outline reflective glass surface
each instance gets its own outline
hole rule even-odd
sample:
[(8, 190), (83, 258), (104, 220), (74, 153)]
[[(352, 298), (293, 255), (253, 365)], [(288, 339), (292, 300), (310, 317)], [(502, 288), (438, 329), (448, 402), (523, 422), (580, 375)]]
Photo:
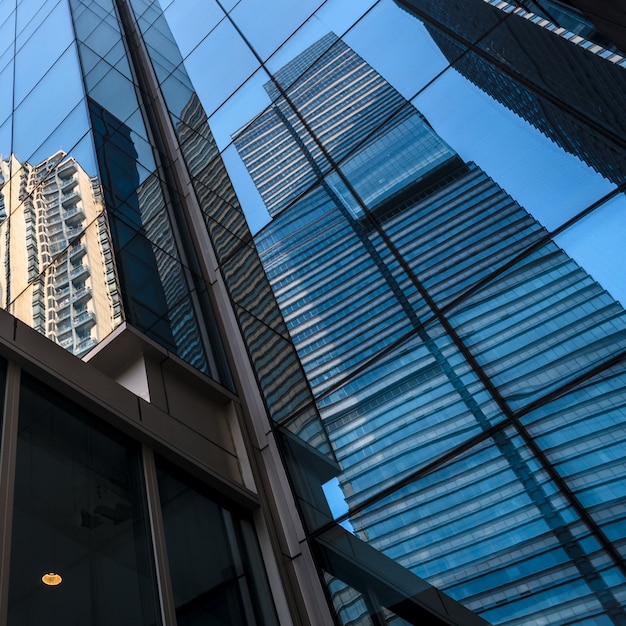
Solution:
[[(0, 193), (2, 209), (2, 305), (28, 324), (75, 353), (83, 354), (121, 322), (122, 316), (110, 237), (91, 138), (80, 67), (68, 4), (64, 2), (31, 3), (21, 2), (3, 25), (17, 31), (13, 58), (2, 74), (2, 93), (13, 109), (13, 117), (4, 124), (13, 132), (1, 134), (2, 180)], [(9, 73), (15, 71), (15, 83)]]
[(624, 360), (614, 365), (542, 406), (524, 415), (521, 421), (558, 472), (586, 508), (591, 519), (612, 542), (623, 557), (626, 552), (625, 528), (626, 512), (623, 483), (624, 477), (622, 470), (624, 434), (621, 424), (625, 399), (625, 385)]
[[(110, 273), (107, 280), (104, 268), (112, 263), (110, 238), (103, 212), (102, 195), (97, 181), (93, 145), (88, 137), (89, 123), (83, 96), (81, 75), (68, 6), (66, 2), (19, 2), (12, 13), (3, 14), (2, 30), (13, 38), (13, 44), (3, 56), (0, 84), (2, 94), (2, 129), (0, 133), (0, 218), (2, 269), (0, 273), (0, 305), (59, 344), (81, 355), (112, 330), (122, 320), (117, 287)], [(41, 54), (44, 41), (46, 53)]]
[[(490, 623), (527, 624), (540, 619), (556, 624), (578, 619), (592, 621), (606, 613), (619, 616), (626, 592), (626, 579), (599, 544), (590, 528), (582, 521), (513, 430), (505, 429), (432, 472), (364, 510), (351, 519), (356, 534), (365, 536), (374, 546), (458, 599), (462, 599), (469, 608), (481, 612)], [(396, 531), (399, 518), (411, 529), (411, 541), (403, 541)], [(497, 593), (490, 591), (496, 585)]]
[[(568, 4), (546, 0), (521, 3), (491, 0), (396, 0), (283, 2), (148, 0), (0, 4), (0, 42), (15, 39), (15, 46), (0, 44), (0, 295), (2, 306), (79, 355), (124, 318), (206, 373), (229, 384), (208, 302), (210, 288), (190, 244), (185, 201), (190, 193), (200, 210), (270, 414), (307, 454), (298, 483), (308, 531), (326, 533), (331, 512), (353, 533), (494, 622), (624, 623), (623, 479), (618, 451), (626, 433), (623, 391), (626, 286), (623, 262), (626, 131), (624, 124), (626, 59)], [(371, 603), (367, 582), (330, 583), (341, 621), (370, 619), (359, 603)], [(187, 180), (173, 173), (170, 140)], [(379, 622), (397, 619), (379, 610)]]
[[(2, 306), (68, 350), (82, 356), (123, 321), (129, 322), (205, 373), (227, 385), (231, 384), (215, 328), (204, 320), (194, 290), (204, 291), (191, 274), (192, 265), (180, 249), (172, 217), (175, 199), (167, 189), (166, 175), (156, 155), (155, 137), (138, 89), (138, 77), (122, 36), (121, 15), (113, 2), (50, 1), (42, 2), (21, 1), (2, 17), (2, 29), (15, 43), (0, 54), (0, 215), (2, 268), (0, 280)], [(173, 41), (162, 36), (158, 43), (166, 60)], [(153, 8), (142, 19), (152, 25), (161, 13)], [(71, 249), (69, 256), (58, 256)]]
[[(212, 110), (205, 97), (202, 102), (202, 88), (193, 89), (180, 51), (175, 48), (173, 36), (178, 27), (174, 19), (173, 32), (166, 20), (175, 14), (173, 5), (162, 15), (148, 19), (144, 3), (137, 1), (132, 4), (135, 12), (142, 17), (139, 21), (145, 45), (150, 56), (193, 188), (241, 329), (272, 419), (277, 422), (289, 422), (288, 428), (296, 430), (310, 443), (326, 454), (331, 453), (328, 442), (312, 407), (313, 400), (288, 333), (263, 270), (247, 224), (233, 186), (228, 176), (207, 119), (207, 112)], [(213, 40), (224, 35), (219, 29), (234, 29), (229, 20), (223, 20), (194, 50), (193, 54), (204, 55), (203, 46), (215, 45)], [(227, 39), (251, 54), (247, 47), (230, 33)], [(232, 67), (245, 71), (246, 64), (238, 61)], [(164, 59), (164, 41), (169, 42), (168, 53)], [(212, 97), (219, 97), (219, 92), (212, 88)]]
[[(616, 495), (624, 475), (609, 447), (603, 456), (600, 442), (621, 442), (626, 431), (626, 415), (617, 396), (622, 388), (626, 290), (623, 267), (624, 163), (623, 88), (626, 61), (576, 12), (560, 3), (410, 0), (352, 3), (335, 0), (292, 7), (273, 2), (262, 12), (250, 2), (221, 3), (196, 9), (210, 14), (204, 35), (180, 29), (190, 7), (177, 0), (162, 3), (187, 69), (232, 182), (311, 388), (340, 471), (312, 462), (308, 470), (296, 467), (293, 443), (286, 445), (309, 529), (322, 533), (329, 520), (314, 492), (316, 480), (323, 484), (330, 509), (345, 528), (495, 623), (588, 621), (623, 622), (623, 502)], [(233, 281), (240, 267), (250, 267), (249, 238), (225, 217), (223, 210), (208, 224)], [(329, 581), (343, 623), (368, 623), (368, 593)], [(249, 292), (235, 290), (240, 307), (258, 316), (282, 340), (286, 331)], [(416, 521), (426, 509), (427, 491), (442, 517), (417, 529)], [(233, 72), (216, 83), (226, 67), (218, 61), (218, 48), (233, 62)], [(605, 414), (602, 389), (613, 409)]]
[(338, 578), (325, 573), (325, 578), (332, 601), (336, 609), (341, 624), (360, 626), (377, 626), (384, 619), (383, 623), (395, 626), (403, 626), (411, 624), (378, 603), (373, 595), (367, 597), (357, 591)]

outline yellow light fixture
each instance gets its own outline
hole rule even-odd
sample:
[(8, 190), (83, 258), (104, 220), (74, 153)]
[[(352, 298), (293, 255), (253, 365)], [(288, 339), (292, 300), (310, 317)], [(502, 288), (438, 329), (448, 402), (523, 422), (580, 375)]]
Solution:
[(43, 583), (49, 586), (56, 586), (62, 582), (62, 578), (59, 574), (52, 572), (43, 575), (41, 579)]

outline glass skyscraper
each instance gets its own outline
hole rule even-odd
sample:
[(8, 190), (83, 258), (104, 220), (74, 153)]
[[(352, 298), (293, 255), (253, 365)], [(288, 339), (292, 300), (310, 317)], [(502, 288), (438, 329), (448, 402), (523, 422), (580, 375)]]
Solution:
[(624, 554), (625, 351), (623, 244), (623, 56), (583, 17), (558, 0), (448, 2), (373, 0), (268, 0), (0, 0), (0, 531), (0, 626), (55, 624), (270, 625), (623, 624), (626, 594)]
[[(461, 73), (483, 90), (530, 123), (564, 149), (582, 159), (602, 175), (617, 184), (623, 183), (626, 170), (624, 137), (626, 130), (620, 111), (621, 99), (618, 95), (626, 89), (625, 76), (626, 61), (623, 54), (602, 37), (598, 42), (593, 39), (598, 33), (582, 16), (560, 2), (485, 2), (481, 0), (442, 3), (427, 1), (398, 0), (400, 5), (423, 16), (427, 28), (442, 51)], [(490, 28), (472, 31), (472, 16), (478, 15)]]
[(623, 525), (625, 518), (620, 469), (625, 433), (621, 401), (615, 402), (626, 339), (625, 309), (555, 243), (550, 233), (477, 165), (463, 160), (430, 126), (428, 120), (341, 40), (329, 33), (281, 68), (265, 86), (273, 104), (234, 136), (235, 144), (273, 219), (254, 238), (314, 393), (341, 469), (338, 479), (348, 510), (337, 513), (359, 537), (494, 623), (624, 623)]
[(0, 231), (2, 326), (0, 343), (3, 408), (0, 444), (1, 542), (0, 623), (18, 626), (42, 623), (118, 624), (242, 624), (329, 623), (333, 618), (289, 491), (270, 420), (281, 421), (300, 411), (291, 428), (324, 449), (323, 432), (293, 348), (252, 245), (232, 255), (231, 237), (244, 241), (251, 238), (202, 111), (157, 3), (65, 0), (58, 2), (0, 2)]

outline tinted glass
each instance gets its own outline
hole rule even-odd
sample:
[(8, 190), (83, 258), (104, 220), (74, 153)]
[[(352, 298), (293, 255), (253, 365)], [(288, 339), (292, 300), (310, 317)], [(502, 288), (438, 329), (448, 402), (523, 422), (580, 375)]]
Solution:
[[(252, 567), (259, 568), (260, 562), (249, 562), (243, 545), (240, 523), (238, 518), (202, 492), (196, 489), (181, 476), (173, 474), (161, 463), (158, 470), (159, 491), (177, 621), (180, 626), (194, 626), (204, 624), (236, 625), (243, 624), (270, 623), (262, 620), (253, 600), (256, 594), (253, 584)], [(257, 571), (256, 575), (263, 579), (263, 571)]]
[[(8, 624), (24, 626), (45, 622), (94, 624), (99, 623), (142, 624), (148, 625), (159, 623), (149, 536), (137, 445), (100, 429), (81, 408), (72, 405), (31, 379), (25, 379), (22, 389), (20, 404), (8, 616)], [(44, 576), (57, 574), (60, 579)]]
[[(616, 470), (613, 443), (622, 441), (626, 427), (616, 390), (626, 331), (623, 255), (624, 174), (623, 83), (626, 60), (594, 31), (592, 25), (566, 3), (409, 0), (351, 3), (330, 0), (320, 6), (306, 2), (296, 10), (270, 2), (262, 16), (251, 2), (221, 4), (226, 16), (213, 15), (201, 45), (184, 48), (183, 58), (232, 181), (312, 391), (340, 470), (305, 457), (287, 436), (286, 453), (308, 526), (317, 530), (329, 520), (312, 484), (322, 482), (330, 509), (344, 527), (494, 621), (524, 624), (531, 620), (623, 620), (623, 596), (620, 492), (623, 473)], [(286, 336), (273, 316), (235, 281), (241, 267), (251, 268), (247, 239), (228, 217), (226, 202), (209, 225), (246, 320), (247, 339)], [(354, 594), (330, 583), (341, 619), (367, 622), (367, 590), (350, 579)], [(418, 484), (442, 502), (441, 519), (415, 531), (423, 506), (412, 486)], [(458, 467), (476, 467), (476, 478), (462, 500), (455, 500), (461, 479), (445, 470), (458, 462)], [(214, 82), (223, 70), (216, 49), (228, 50), (237, 70), (215, 90)], [(492, 492), (493, 508), (486, 504), (450, 523), (465, 502)], [(304, 412), (285, 419), (280, 421), (306, 440)], [(166, 8), (181, 41), (182, 2), (173, 1)], [(521, 502), (507, 497), (531, 498), (517, 521), (506, 517)], [(413, 565), (428, 558), (437, 545), (437, 571)], [(256, 316), (275, 334), (254, 332)], [(602, 393), (618, 404), (609, 412)], [(242, 37), (225, 45), (225, 32)], [(544, 576), (550, 577), (550, 590), (539, 587)], [(506, 486), (499, 470), (508, 462)], [(550, 501), (532, 499), (536, 489)]]

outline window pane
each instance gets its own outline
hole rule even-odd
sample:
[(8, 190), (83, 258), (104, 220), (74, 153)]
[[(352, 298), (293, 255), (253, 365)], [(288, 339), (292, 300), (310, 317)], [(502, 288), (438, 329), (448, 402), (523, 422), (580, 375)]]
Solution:
[[(127, 440), (112, 436), (91, 423), (84, 411), (27, 378), (23, 385), (20, 404), (8, 616), (9, 626), (35, 626), (43, 623), (66, 624), (113, 624), (152, 625), (161, 621), (157, 616), (152, 561), (140, 477), (138, 449)], [(57, 586), (47, 586), (41, 579), (47, 572), (61, 575), (62, 581)]]
[[(173, 476), (157, 464), (159, 488), (165, 534), (178, 626), (258, 624), (247, 576), (251, 571), (251, 565), (239, 550), (242, 535), (239, 521), (227, 510), (179, 478)], [(273, 623), (272, 617), (267, 618), (267, 607), (263, 609), (266, 618), (260, 623)], [(256, 559), (257, 574), (265, 575), (258, 571), (261, 563)]]

